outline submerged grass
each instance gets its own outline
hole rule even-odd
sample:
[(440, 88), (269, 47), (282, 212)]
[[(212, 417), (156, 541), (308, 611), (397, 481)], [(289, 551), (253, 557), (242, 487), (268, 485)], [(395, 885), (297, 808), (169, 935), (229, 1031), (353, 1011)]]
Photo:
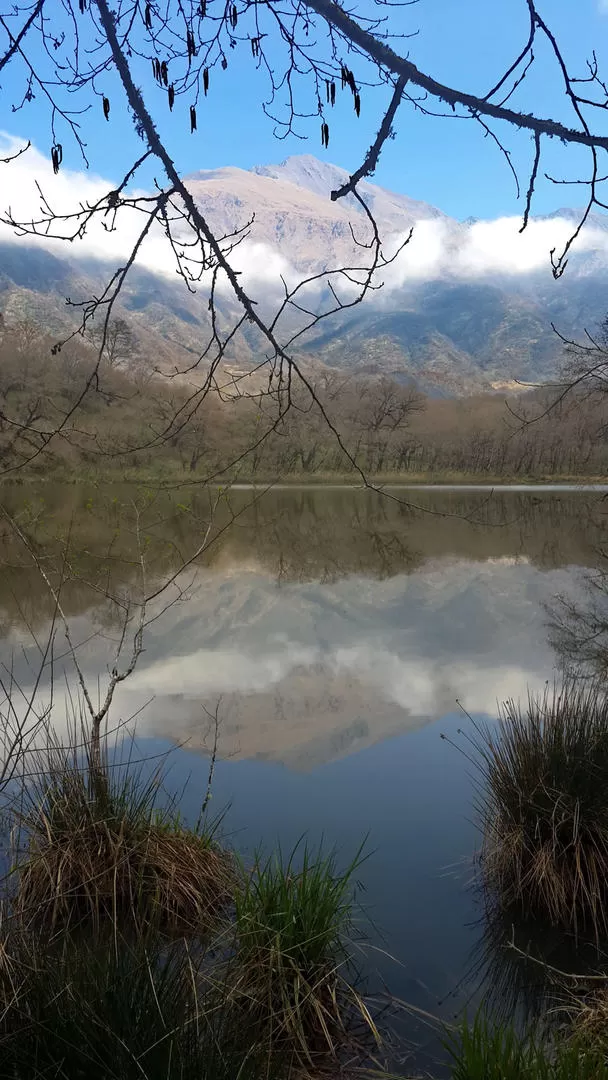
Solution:
[(567, 682), (560, 688), (529, 698), (526, 709), (512, 701), (505, 704), (496, 725), (477, 726), (473, 738), (476, 762), (481, 770), (480, 807), (483, 830), (482, 867), (488, 889), (503, 907), (516, 906), (527, 915), (546, 917), (553, 925), (578, 933), (584, 928), (598, 937), (608, 934), (608, 698), (600, 686)]

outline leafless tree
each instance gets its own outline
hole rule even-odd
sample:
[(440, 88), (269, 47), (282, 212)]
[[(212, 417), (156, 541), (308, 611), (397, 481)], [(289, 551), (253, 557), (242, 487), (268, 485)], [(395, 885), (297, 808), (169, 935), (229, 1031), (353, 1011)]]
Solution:
[[(120, 326), (119, 298), (150, 237), (162, 238), (185, 290), (197, 294), (208, 313), (208, 332), (189, 361), (171, 373), (187, 389), (129, 448), (134, 455), (179, 440), (211, 395), (223, 402), (246, 398), (257, 406), (260, 423), (249, 445), (221, 466), (223, 473), (275, 435), (281, 437), (288, 414), (319, 418), (333, 437), (343, 459), (369, 483), (297, 352), (305, 334), (321, 321), (361, 303), (371, 291), (381, 287), (383, 272), (405, 244), (385, 252), (378, 226), (357, 185), (373, 173), (403, 107), (431, 119), (436, 113), (475, 123), (498, 147), (514, 172), (512, 158), (502, 138), (509, 128), (530, 133), (530, 169), (521, 190), (525, 191), (522, 231), (528, 223), (546, 144), (552, 139), (587, 151), (588, 171), (579, 181), (586, 193), (585, 207), (563, 250), (550, 252), (554, 276), (564, 273), (570, 249), (595, 206), (608, 210), (602, 196), (608, 138), (594, 122), (608, 110), (608, 90), (593, 56), (584, 74), (570, 71), (562, 47), (533, 0), (512, 0), (527, 13), (528, 28), (522, 46), (489, 88), (476, 92), (441, 82), (432, 72), (422, 71), (404, 51), (415, 43), (417, 8), (384, 0), (348, 10), (336, 0), (210, 0), (115, 0), (18, 0), (0, 12), (0, 75), (12, 68), (11, 91), (2, 90), (3, 106), (27, 119), (29, 109), (47, 110), (54, 173), (77, 157), (87, 166), (88, 114), (95, 109), (111, 124), (116, 112), (128, 110), (133, 122), (132, 156), (121, 180), (95, 200), (58, 210), (52, 190), (39, 188), (39, 210), (27, 221), (6, 208), (0, 220), (22, 238), (77, 240), (96, 226), (117, 234), (125, 221), (138, 223), (132, 248), (96, 294), (69, 299), (78, 317), (75, 330), (54, 343), (54, 358), (64, 354), (74, 339), (97, 333), (95, 354), (79, 356), (69, 397), (29, 401), (15, 414), (3, 403), (0, 420), (10, 448), (19, 440), (18, 452), (2, 455), (0, 473), (7, 474), (39, 460), (56, 441), (81, 440), (90, 452), (112, 457), (117, 451), (82, 424), (83, 405), (91, 396), (104, 395), (123, 348), (115, 333)], [(348, 199), (358, 212), (352, 230), (353, 257), (349, 265), (328, 266), (295, 282), (284, 279), (280, 299), (258, 302), (235, 267), (234, 253), (252, 234), (255, 222), (237, 223), (225, 234), (217, 235), (183, 178), (183, 170), (164, 132), (168, 115), (196, 132), (204, 97), (217, 95), (222, 69), (230, 78), (231, 58), (238, 49), (251, 53), (254, 77), (267, 80), (266, 109), (279, 135), (297, 132), (314, 117), (326, 149), (331, 139), (330, 116), (340, 93), (348, 97), (357, 116), (372, 87), (385, 89), (386, 103), (370, 148), (360, 154), (348, 181), (330, 195), (333, 200)], [(95, 740), (116, 688), (137, 662), (150, 605), (159, 593), (147, 586), (144, 561), (137, 604), (125, 606), (125, 633), (100, 706), (85, 698)], [(534, 108), (515, 107), (541, 42), (552, 55), (570, 117), (567, 122), (555, 121)], [(380, 404), (379, 430), (401, 425), (411, 409), (390, 386)], [(243, 330), (254, 340), (259, 362), (248, 372), (236, 371), (229, 364), (233, 343)], [(78, 656), (55, 584), (36, 552), (31, 550), (55, 602), (57, 615), (76, 666)], [(27, 142), (0, 166), (9, 170), (15, 158), (30, 151)], [(158, 177), (155, 189), (142, 194), (150, 169)], [(126, 634), (132, 637), (132, 650), (122, 662)], [(165, 580), (163, 590), (179, 580), (179, 572)], [(232, 299), (227, 308), (220, 300), (226, 291)], [(215, 479), (217, 469), (200, 480)]]
[[(546, 392), (525, 407), (515, 404), (508, 404), (508, 410), (512, 419), (516, 422), (516, 430), (520, 435), (528, 429), (534, 429), (549, 419), (563, 424), (564, 419), (583, 403), (597, 404), (605, 396), (608, 389), (608, 316), (604, 316), (594, 330), (585, 329), (584, 336), (580, 339), (565, 337), (555, 324), (551, 324), (554, 333), (563, 345), (562, 363), (556, 379), (542, 384), (520, 384), (535, 389), (542, 388)], [(604, 421), (593, 435), (594, 444), (603, 443), (608, 435), (608, 424)], [(587, 441), (583, 434), (583, 441)]]
[(119, 317), (113, 319), (107, 326), (93, 327), (91, 331), (91, 336), (96, 345), (102, 352), (102, 358), (112, 367), (129, 360), (134, 356), (136, 345), (136, 339), (132, 329), (124, 319)]
[[(127, 105), (133, 120), (133, 157), (121, 181), (94, 203), (81, 203), (68, 213), (55, 211), (52, 193), (40, 189), (40, 211), (33, 220), (19, 221), (7, 209), (3, 220), (23, 236), (82, 237), (96, 220), (113, 233), (129, 215), (141, 223), (132, 250), (98, 296), (72, 301), (81, 315), (77, 333), (86, 333), (94, 320), (103, 327), (96, 357), (54, 430), (69, 438), (84, 398), (104, 381), (101, 366), (115, 320), (119, 295), (150, 234), (162, 234), (186, 289), (199, 290), (209, 312), (209, 333), (189, 367), (201, 375), (187, 400), (164, 424), (141, 442), (140, 447), (160, 445), (183, 430), (209, 393), (266, 397), (265, 422), (257, 441), (278, 429), (292, 406), (295, 384), (315, 403), (332, 431), (331, 420), (297, 354), (298, 344), (311, 325), (359, 302), (381, 283), (382, 270), (397, 252), (384, 253), (376, 223), (356, 184), (373, 173), (403, 106), (429, 118), (442, 114), (474, 123), (500, 148), (510, 169), (514, 164), (502, 137), (509, 127), (531, 133), (532, 147), (521, 230), (527, 227), (545, 146), (552, 139), (587, 151), (588, 172), (578, 182), (586, 191), (586, 205), (563, 250), (550, 252), (555, 277), (564, 273), (572, 244), (595, 206), (608, 209), (602, 195), (608, 139), (593, 123), (608, 107), (608, 93), (594, 56), (583, 74), (570, 71), (559, 41), (533, 0), (520, 0), (529, 22), (525, 41), (491, 87), (476, 93), (440, 82), (432, 72), (421, 71), (403, 50), (403, 37), (412, 49), (423, 8), (375, 0), (369, 9), (347, 9), (335, 0), (229, 0), (170, 0), (164, 7), (151, 0), (120, 0), (113, 9), (106, 0), (40, 0), (13, 5), (0, 15), (0, 69), (15, 67), (13, 86), (22, 78), (22, 91), (6, 104), (24, 116), (34, 100), (48, 111), (53, 169), (59, 172), (75, 148), (87, 164), (87, 111), (98, 108), (111, 124), (114, 113)], [(251, 53), (254, 78), (265, 79), (269, 90), (264, 107), (280, 136), (296, 131), (316, 116), (324, 147), (330, 142), (330, 115), (340, 92), (349, 95), (356, 115), (372, 86), (386, 87), (387, 104), (371, 146), (332, 199), (354, 198), (365, 227), (353, 230), (353, 243), (358, 255), (351, 266), (330, 267), (295, 283), (284, 281), (283, 296), (273, 308), (257, 303), (234, 266), (232, 252), (250, 235), (253, 222), (237, 225), (229, 235), (217, 236), (183, 179), (179, 164), (158, 126), (165, 109), (195, 132), (204, 97), (217, 95), (221, 69), (230, 77), (230, 57), (243, 48)], [(531, 108), (515, 107), (541, 44), (552, 56), (571, 118), (562, 124)], [(257, 371), (234, 375), (225, 364), (232, 343), (244, 327), (256, 338), (260, 360)], [(37, 418), (27, 418), (31, 447), (18, 466), (43, 453), (52, 434)], [(151, 163), (163, 172), (157, 190), (145, 196), (132, 191)], [(236, 307), (227, 318), (217, 300), (221, 288), (230, 290)], [(333, 433), (344, 454), (349, 452), (336, 428)], [(152, 69), (153, 83), (145, 82), (144, 71)]]

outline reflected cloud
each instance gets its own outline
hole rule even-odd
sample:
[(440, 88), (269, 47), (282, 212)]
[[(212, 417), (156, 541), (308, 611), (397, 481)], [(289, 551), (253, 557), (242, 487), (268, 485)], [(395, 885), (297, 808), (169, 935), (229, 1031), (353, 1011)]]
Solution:
[(383, 581), (354, 576), (335, 583), (282, 586), (260, 573), (205, 574), (200, 587), (185, 609), (175, 608), (166, 614), (163, 633), (151, 635), (140, 666), (121, 692), (119, 703), (122, 713), (132, 713), (149, 701), (137, 724), (139, 732), (190, 740), (192, 747), (204, 746), (209, 722), (202, 708), (221, 698), (221, 755), (263, 757), (305, 769), (422, 725), (456, 710), (458, 700), (470, 712), (494, 715), (498, 700), (526, 695), (528, 689), (540, 689), (553, 674), (555, 658), (547, 641), (543, 603), (566, 585), (576, 588), (576, 569), (541, 572), (522, 559), (479, 562), (438, 560), (412, 575), (401, 574)]

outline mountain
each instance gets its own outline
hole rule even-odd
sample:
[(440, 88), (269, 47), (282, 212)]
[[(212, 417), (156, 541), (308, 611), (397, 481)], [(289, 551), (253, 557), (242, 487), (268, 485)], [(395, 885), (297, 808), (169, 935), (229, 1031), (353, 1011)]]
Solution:
[[(336, 166), (324, 164), (309, 154), (289, 158), (280, 165), (255, 166), (250, 172), (231, 167), (195, 173), (186, 177), (187, 185), (218, 231), (229, 233), (255, 217), (253, 237), (255, 242), (268, 244), (301, 272), (354, 263), (360, 266), (362, 259), (361, 243), (371, 239), (370, 226), (361, 204), (351, 195), (333, 203), (330, 194), (348, 179), (348, 174)], [(452, 231), (461, 232), (459, 224), (428, 204), (395, 194), (364, 180), (358, 188), (375, 218), (381, 235), (388, 238), (407, 233), (418, 220), (441, 222)]]
[[(468, 393), (519, 380), (534, 382), (554, 377), (563, 349), (551, 323), (566, 337), (579, 337), (596, 326), (608, 306), (608, 216), (592, 214), (570, 258), (566, 273), (556, 282), (549, 272), (549, 247), (560, 248), (579, 215), (567, 207), (531, 221), (522, 239), (515, 222), (456, 221), (430, 205), (364, 181), (358, 188), (375, 219), (389, 257), (414, 228), (411, 243), (380, 273), (382, 287), (368, 295), (364, 303), (319, 323), (298, 347), (301, 362), (369, 373), (388, 372), (398, 378), (414, 378), (423, 389), (437, 394)], [(281, 276), (293, 281), (329, 269), (366, 264), (371, 228), (363, 207), (352, 196), (333, 202), (330, 193), (346, 181), (346, 171), (303, 154), (276, 165), (259, 165), (248, 171), (230, 167), (193, 173), (185, 180), (216, 233), (232, 234), (249, 226), (249, 235), (236, 246), (232, 257), (261, 310), (271, 310), (280, 297)], [(45, 248), (24, 240), (3, 242), (0, 234), (0, 304), (6, 323), (27, 316), (37, 320), (54, 335), (74, 323), (78, 310), (64, 302), (67, 296), (75, 303), (99, 292), (108, 276), (108, 265), (91, 251), (78, 256), (76, 246)], [(143, 355), (166, 371), (190, 362), (204, 342), (210, 323), (205, 289), (193, 293), (150, 263), (133, 267), (116, 310), (134, 329)], [(249, 324), (234, 335), (228, 355), (230, 362), (245, 369), (258, 361), (265, 344)], [(228, 327), (239, 310), (226, 290), (216, 294), (220, 317)], [(329, 293), (315, 293), (314, 304)]]

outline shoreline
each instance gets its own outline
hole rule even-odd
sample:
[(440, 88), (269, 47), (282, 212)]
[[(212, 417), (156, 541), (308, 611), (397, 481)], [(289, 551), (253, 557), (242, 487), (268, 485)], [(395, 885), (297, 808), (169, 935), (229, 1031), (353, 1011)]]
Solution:
[(232, 490), (316, 490), (389, 491), (396, 490), (486, 492), (497, 491), (518, 492), (535, 491), (574, 493), (608, 493), (608, 477), (559, 475), (520, 478), (457, 474), (430, 475), (424, 474), (385, 474), (367, 477), (365, 482), (344, 474), (327, 473), (308, 476), (293, 474), (275, 478), (253, 476), (222, 480), (216, 474), (212, 479), (194, 477), (190, 474), (136, 471), (120, 473), (62, 474), (19, 474), (0, 477), (0, 487), (63, 485), (147, 485), (160, 488), (175, 489), (204, 486), (210, 488)]
[[(273, 490), (329, 490), (374, 491), (379, 493), (396, 490), (422, 491), (429, 492), (439, 491), (446, 492), (486, 492), (501, 491), (516, 492), (539, 491), (561, 493), (608, 493), (608, 482), (581, 481), (577, 483), (556, 481), (520, 482), (454, 482), (439, 481), (435, 482), (380, 482), (372, 482), (368, 485), (342, 482), (316, 482), (283, 481), (272, 483), (252, 482), (236, 482), (229, 485), (231, 491), (259, 490), (266, 488)], [(212, 487), (223, 487), (213, 483)]]

